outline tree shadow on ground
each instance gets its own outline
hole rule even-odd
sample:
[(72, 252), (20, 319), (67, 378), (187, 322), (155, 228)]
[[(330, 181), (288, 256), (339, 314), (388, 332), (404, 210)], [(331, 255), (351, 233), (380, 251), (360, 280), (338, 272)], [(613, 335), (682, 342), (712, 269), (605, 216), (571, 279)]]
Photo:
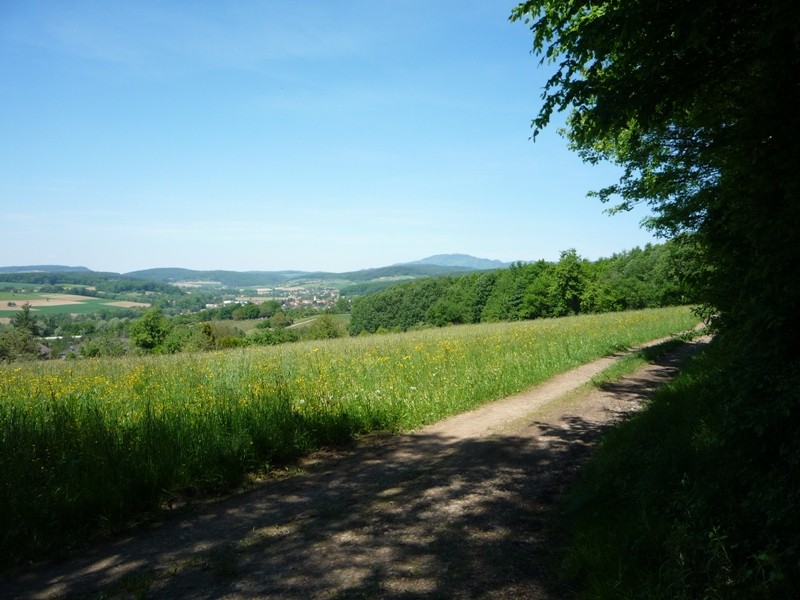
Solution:
[(660, 387), (674, 378), (688, 359), (706, 347), (709, 342), (709, 338), (702, 338), (692, 342), (684, 344), (667, 353), (658, 353), (658, 347), (648, 348), (641, 351), (642, 355), (650, 364), (643, 374), (630, 376), (614, 381), (597, 384), (597, 388), (606, 393), (609, 398), (613, 399), (615, 407), (608, 407), (608, 410), (620, 417), (624, 417), (648, 398)]
[(598, 435), (599, 425), (575, 417), (545, 430), (546, 444), (536, 436), (501, 436), (455, 441), (444, 436), (417, 434), (393, 438), (329, 456), (307, 467), (307, 472), (287, 479), (267, 482), (250, 491), (206, 506), (192, 515), (171, 519), (70, 562), (17, 572), (14, 579), (0, 583), (0, 596), (22, 598), (46, 597), (249, 598), (370, 598), (545, 597), (546, 575), (542, 559), (546, 522), (554, 500), (564, 487), (568, 474)]

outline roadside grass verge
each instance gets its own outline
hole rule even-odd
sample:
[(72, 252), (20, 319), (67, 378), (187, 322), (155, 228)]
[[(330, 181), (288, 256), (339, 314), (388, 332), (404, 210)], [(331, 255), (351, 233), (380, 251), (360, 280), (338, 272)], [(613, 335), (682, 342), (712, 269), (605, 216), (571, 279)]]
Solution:
[[(771, 386), (773, 395), (760, 397), (756, 391), (768, 378), (756, 379), (738, 360), (734, 360), (714, 342), (704, 353), (692, 359), (677, 378), (656, 392), (644, 409), (606, 433), (596, 454), (583, 468), (579, 482), (564, 503), (562, 517), (554, 529), (556, 537), (567, 541), (555, 554), (553, 562), (563, 595), (580, 598), (790, 598), (800, 594), (800, 544), (796, 535), (800, 531), (798, 469), (796, 385)], [(768, 413), (762, 402), (776, 402), (787, 407), (783, 422), (768, 427), (763, 421)], [(764, 434), (775, 431), (775, 439)]]
[(454, 327), (392, 335), (342, 339), (211, 353), (10, 365), (0, 369), (0, 565), (9, 566), (23, 561), (61, 555), (93, 535), (123, 526), (136, 516), (152, 512), (171, 500), (209, 491), (221, 491), (243, 483), (249, 474), (263, 471), (326, 445), (339, 443), (370, 431), (405, 431), (533, 386), (560, 372), (618, 350), (689, 329), (696, 321), (689, 308), (671, 308), (547, 320)]
[(531, 418), (533, 414), (538, 418), (547, 418), (570, 411), (572, 406), (581, 402), (595, 389), (600, 389), (609, 384), (617, 382), (624, 377), (633, 373), (641, 367), (653, 362), (663, 355), (684, 344), (688, 340), (702, 334), (694, 330), (678, 336), (673, 336), (664, 341), (654, 345), (625, 352), (607, 367), (595, 375), (587, 382), (548, 403), (526, 417)]
[(653, 362), (658, 358), (683, 345), (685, 341), (701, 333), (697, 332), (696, 334), (689, 334), (678, 337), (674, 337), (658, 344), (641, 348), (626, 354), (592, 378), (591, 382), (585, 385), (600, 388), (605, 384), (616, 382), (622, 378), (633, 373), (641, 367)]

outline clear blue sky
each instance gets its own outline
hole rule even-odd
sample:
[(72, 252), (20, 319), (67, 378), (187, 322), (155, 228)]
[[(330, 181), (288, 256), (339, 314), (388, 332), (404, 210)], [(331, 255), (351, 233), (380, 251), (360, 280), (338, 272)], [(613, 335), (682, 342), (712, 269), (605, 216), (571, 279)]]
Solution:
[(0, 5), (0, 265), (65, 264), (119, 272), (173, 266), (198, 269), (347, 271), (415, 260), (432, 254), (460, 252), (503, 261), (553, 259), (570, 247), (591, 260), (655, 240), (639, 226), (644, 210), (611, 217), (586, 192), (617, 180), (614, 168), (584, 165), (552, 128), (532, 143), (530, 123), (537, 111), (546, 73), (530, 53), (532, 36), (524, 24), (507, 22), (514, 2), (460, 0), (338, 1), (59, 1), (4, 0)]

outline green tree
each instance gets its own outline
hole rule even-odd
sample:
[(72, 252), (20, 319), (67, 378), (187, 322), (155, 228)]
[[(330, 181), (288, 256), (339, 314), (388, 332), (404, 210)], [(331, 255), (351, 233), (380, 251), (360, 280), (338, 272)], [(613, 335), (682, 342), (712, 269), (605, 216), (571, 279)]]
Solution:
[(131, 324), (129, 328), (129, 334), (132, 343), (138, 347), (148, 351), (154, 350), (164, 342), (171, 329), (170, 323), (159, 308), (152, 308), (145, 311), (141, 318)]
[(578, 315), (581, 311), (581, 300), (586, 288), (587, 275), (586, 268), (586, 261), (577, 255), (575, 248), (561, 252), (559, 261), (554, 268), (554, 285), (552, 291), (552, 316)]
[(426, 322), (436, 326), (440, 327), (452, 324), (464, 323), (464, 306), (458, 303), (457, 299), (449, 297), (447, 298), (442, 298), (432, 305), (428, 311), (426, 317)]
[(27, 331), (30, 335), (35, 337), (39, 335), (39, 328), (37, 323), (31, 312), (31, 305), (26, 301), (20, 308), (20, 310), (16, 313), (12, 319), (12, 325), (17, 329)]
[(346, 297), (339, 297), (335, 303), (334, 308), (334, 312), (340, 314), (345, 314), (351, 312), (351, 300)]
[(281, 310), (281, 303), (276, 300), (269, 300), (259, 305), (259, 317), (266, 318), (272, 317), (276, 313)]
[(277, 310), (269, 319), (269, 323), (270, 327), (277, 328), (283, 328), (287, 327), (293, 323), (293, 320), (282, 310)]
[(518, 261), (506, 269), (499, 271), (492, 287), (491, 293), (487, 298), (480, 318), (484, 321), (497, 321), (518, 320), (525, 317), (524, 304), (525, 289), (530, 282), (532, 274), (529, 266)]
[(354, 335), (364, 332), (374, 333), (380, 329), (404, 331), (413, 327), (426, 324), (430, 308), (446, 295), (453, 283), (453, 278), (441, 277), (430, 278), (426, 277), (388, 288), (370, 295), (358, 298), (353, 301), (350, 325), (350, 332)]
[(695, 231), (714, 267), (703, 300), (714, 307), (719, 325), (743, 343), (767, 335), (773, 354), (799, 356), (794, 334), (800, 327), (800, 277), (800, 244), (795, 243), (800, 224), (800, 121), (796, 107), (800, 105), (800, 87), (798, 81), (800, 14), (793, 0), (761, 0), (734, 4), (719, 0), (652, 2), (645, 0), (531, 0), (514, 8), (511, 19), (527, 21), (533, 33), (533, 46), (543, 62), (554, 67), (545, 87), (541, 109), (533, 122), (535, 137), (557, 111), (569, 110), (566, 132), (570, 145), (588, 162), (611, 161), (624, 168), (620, 181), (596, 192), (601, 201), (616, 201), (614, 210), (625, 210), (643, 201), (655, 212), (647, 225), (665, 236)]
[(235, 320), (257, 319), (261, 316), (260, 309), (258, 305), (249, 302), (232, 311), (232, 319)]
[(303, 334), (303, 338), (316, 340), (329, 339), (343, 337), (347, 335), (346, 327), (341, 323), (328, 314), (323, 314), (315, 319)]
[(84, 357), (90, 358), (103, 357), (113, 357), (124, 356), (127, 352), (126, 343), (111, 331), (105, 331), (82, 341), (79, 348), (79, 354)]
[(529, 319), (554, 317), (554, 295), (557, 284), (554, 266), (549, 263), (543, 263), (542, 267), (535, 277), (526, 288), (525, 292), (524, 303), (525, 317)]
[(497, 271), (491, 271), (478, 276), (474, 283), (470, 298), (471, 302), (469, 308), (469, 323), (475, 323), (480, 322), (483, 311), (495, 285), (498, 276)]
[(11, 362), (15, 360), (23, 360), (32, 359), (37, 356), (37, 345), (33, 336), (30, 331), (24, 328), (0, 326), (0, 363), (5, 362)]
[[(534, 139), (558, 111), (569, 111), (565, 133), (571, 147), (590, 163), (610, 161), (622, 167), (621, 179), (594, 193), (602, 202), (613, 202), (612, 213), (645, 202), (654, 212), (646, 226), (668, 238), (689, 235), (696, 247), (684, 246), (675, 258), (700, 257), (705, 263), (687, 269), (718, 331), (713, 358), (719, 362), (703, 380), (714, 386), (719, 410), (712, 421), (694, 424), (693, 444), (700, 435), (709, 450), (725, 455), (725, 461), (695, 476), (692, 492), (675, 488), (675, 515), (670, 538), (656, 542), (681, 557), (679, 580), (666, 583), (665, 596), (794, 597), (800, 577), (797, 550), (800, 410), (800, 350), (796, 332), (800, 330), (800, 243), (800, 111), (800, 14), (795, 0), (753, 0), (745, 3), (716, 0), (530, 0), (513, 9), (511, 20), (525, 20), (533, 32), (533, 49), (552, 70), (543, 92), (541, 109), (533, 121)], [(641, 264), (630, 263), (630, 273), (621, 272), (644, 302), (648, 296), (646, 279), (636, 272)]]

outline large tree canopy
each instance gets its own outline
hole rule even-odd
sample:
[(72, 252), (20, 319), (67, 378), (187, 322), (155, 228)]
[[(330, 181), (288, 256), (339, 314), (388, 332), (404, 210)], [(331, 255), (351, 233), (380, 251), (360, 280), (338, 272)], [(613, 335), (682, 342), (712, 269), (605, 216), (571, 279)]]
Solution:
[(800, 174), (800, 14), (793, 0), (760, 0), (732, 3), (721, 0), (626, 0), (608, 1), (568, 0), (535, 0), (518, 5), (510, 18), (528, 22), (534, 35), (534, 50), (553, 70), (542, 95), (543, 105), (533, 122), (534, 136), (549, 123), (555, 111), (569, 110), (566, 135), (571, 145), (588, 161), (610, 160), (625, 168), (620, 181), (594, 193), (604, 201), (613, 200), (618, 211), (640, 202), (650, 203), (654, 216), (647, 224), (665, 236), (692, 231), (705, 243), (715, 274), (708, 284), (706, 300), (718, 312), (721, 329), (738, 332), (742, 339), (768, 335), (776, 351), (792, 351), (798, 320), (798, 243)]
[[(532, 29), (534, 50), (553, 72), (544, 89), (541, 108), (533, 123), (535, 136), (558, 110), (569, 112), (565, 133), (572, 147), (590, 162), (609, 160), (623, 167), (622, 179), (596, 192), (602, 201), (613, 201), (618, 211), (643, 201), (654, 209), (649, 226), (667, 236), (688, 234), (707, 262), (700, 270), (704, 299), (719, 331), (711, 350), (639, 428), (635, 436), (623, 435), (615, 454), (606, 455), (618, 469), (617, 485), (584, 501), (585, 506), (607, 504), (611, 512), (585, 514), (598, 523), (608, 522), (605, 541), (650, 509), (659, 523), (646, 519), (646, 540), (637, 532), (619, 537), (621, 550), (609, 564), (623, 565), (628, 547), (653, 548), (652, 561), (628, 581), (629, 568), (608, 579), (609, 590), (630, 583), (631, 597), (797, 597), (800, 572), (797, 541), (800, 468), (800, 309), (800, 11), (795, 0), (591, 0), (534, 0), (518, 5), (510, 18), (527, 22)], [(651, 442), (657, 448), (639, 463), (620, 458), (636, 455)], [(675, 436), (658, 434), (666, 414)], [(597, 569), (587, 579), (600, 580), (608, 569)], [(614, 469), (602, 469), (598, 481), (605, 481)]]

